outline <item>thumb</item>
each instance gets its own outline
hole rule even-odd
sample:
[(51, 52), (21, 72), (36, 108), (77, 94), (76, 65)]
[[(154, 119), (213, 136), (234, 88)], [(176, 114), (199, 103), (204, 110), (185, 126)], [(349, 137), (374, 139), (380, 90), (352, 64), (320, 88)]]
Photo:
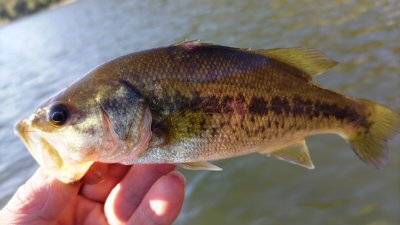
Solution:
[(79, 183), (71, 184), (65, 184), (48, 175), (40, 168), (36, 172), (25, 184), (20, 187), (11, 199), (0, 213), (0, 221), (4, 222), (7, 221), (7, 224), (45, 224), (57, 219), (64, 210), (66, 208), (72, 204), (79, 190), (80, 185)]

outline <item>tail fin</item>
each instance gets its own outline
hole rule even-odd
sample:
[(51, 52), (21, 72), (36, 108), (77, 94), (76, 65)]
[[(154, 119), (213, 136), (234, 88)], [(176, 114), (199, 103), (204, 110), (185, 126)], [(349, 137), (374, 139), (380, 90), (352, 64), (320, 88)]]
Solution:
[(400, 114), (374, 102), (364, 99), (359, 99), (360, 102), (367, 105), (369, 113), (367, 119), (370, 124), (370, 128), (363, 128), (348, 137), (354, 151), (364, 162), (379, 169), (388, 159), (388, 152), (386, 144), (386, 141), (392, 137), (398, 132), (400, 132)]

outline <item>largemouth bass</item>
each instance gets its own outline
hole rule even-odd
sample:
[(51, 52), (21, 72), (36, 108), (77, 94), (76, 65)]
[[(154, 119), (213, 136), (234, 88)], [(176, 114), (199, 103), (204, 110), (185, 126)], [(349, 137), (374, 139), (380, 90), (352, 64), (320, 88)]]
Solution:
[(214, 45), (195, 41), (184, 41), (170, 46), (133, 53), (108, 62), (92, 70), (80, 80), (51, 98), (27, 118), (20, 121), (16, 126), (16, 132), (22, 139), (30, 152), (40, 165), (63, 182), (72, 182), (80, 179), (94, 162), (130, 164), (163, 163), (177, 164), (189, 169), (221, 170), (207, 161), (255, 153), (276, 157), (311, 169), (313, 165), (305, 141), (306, 136), (324, 133), (335, 133), (348, 140), (357, 156), (369, 165), (380, 167), (388, 158), (385, 142), (400, 130), (400, 114), (372, 101), (344, 96), (336, 92), (322, 88), (312, 82), (312, 78), (324, 72), (337, 64), (319, 51), (305, 48), (284, 48), (265, 50), (255, 50)]

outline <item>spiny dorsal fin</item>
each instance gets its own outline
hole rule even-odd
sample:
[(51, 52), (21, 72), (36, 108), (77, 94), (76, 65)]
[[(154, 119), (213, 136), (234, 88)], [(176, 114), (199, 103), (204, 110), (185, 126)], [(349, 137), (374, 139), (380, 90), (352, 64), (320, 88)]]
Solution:
[(196, 40), (192, 40), (184, 39), (182, 40), (181, 40), (171, 45), (172, 46), (192, 46), (199, 45), (203, 42), (202, 41), (198, 39)]
[(289, 65), (294, 67), (310, 76), (310, 80), (311, 79), (323, 73), (337, 64), (337, 62), (327, 57), (326, 55), (319, 51), (314, 49), (304, 48), (299, 47), (297, 48), (280, 48), (265, 50), (254, 50), (254, 52), (265, 55), (272, 58)]
[(218, 171), (222, 171), (222, 168), (221, 168), (210, 163), (206, 161), (203, 161), (199, 162), (195, 162), (183, 163), (179, 163), (178, 165), (186, 169), (193, 170), (203, 170)]
[(275, 150), (271, 152), (265, 153), (259, 152), (262, 154), (264, 154), (268, 156), (273, 156), (279, 159), (290, 162), (294, 164), (302, 166), (309, 169), (314, 169), (314, 166), (312, 161), (310, 157), (308, 149), (304, 140), (301, 141)]

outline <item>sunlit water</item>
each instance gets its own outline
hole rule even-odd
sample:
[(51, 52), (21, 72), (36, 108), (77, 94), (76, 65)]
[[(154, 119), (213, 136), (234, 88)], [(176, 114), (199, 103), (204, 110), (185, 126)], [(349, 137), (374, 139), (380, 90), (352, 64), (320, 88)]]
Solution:
[[(302, 46), (319, 49), (342, 63), (316, 80), (322, 86), (335, 89), (348, 95), (372, 99), (396, 109), (400, 108), (400, 1), (330, 1), (293, 0), (257, 1), (121, 1), (83, 1), (61, 8), (36, 14), (0, 28), (0, 205), (4, 205), (15, 190), (33, 173), (37, 166), (20, 141), (13, 133), (13, 125), (19, 118), (32, 112), (35, 107), (51, 95), (80, 77), (93, 67), (105, 61), (134, 51), (167, 45), (186, 38), (233, 46), (263, 48)], [(386, 166), (377, 171), (362, 163), (352, 152), (347, 144), (337, 136), (327, 135), (307, 139), (317, 169), (309, 171), (277, 160), (254, 155), (221, 161), (216, 163), (224, 168), (223, 172), (183, 172), (189, 177), (186, 200), (183, 211), (175, 224), (255, 224), (400, 224), (400, 137), (393, 139), (389, 145), (391, 151), (390, 160)]]

